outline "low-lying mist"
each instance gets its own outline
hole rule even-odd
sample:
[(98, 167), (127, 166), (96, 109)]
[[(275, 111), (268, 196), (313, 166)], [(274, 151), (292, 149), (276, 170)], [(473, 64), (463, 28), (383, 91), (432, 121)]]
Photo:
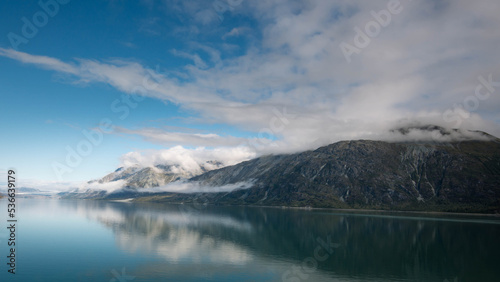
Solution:
[(246, 189), (253, 187), (253, 182), (241, 182), (219, 186), (211, 186), (205, 185), (200, 182), (183, 180), (176, 181), (162, 186), (150, 188), (139, 188), (141, 189), (127, 187), (125, 186), (126, 182), (123, 180), (119, 180), (107, 183), (93, 183), (86, 185), (84, 185), (73, 191), (76, 193), (105, 192), (108, 194), (123, 192), (146, 193), (144, 194), (153, 193), (161, 193), (165, 192), (190, 194), (188, 193), (210, 193), (231, 192), (235, 190)]

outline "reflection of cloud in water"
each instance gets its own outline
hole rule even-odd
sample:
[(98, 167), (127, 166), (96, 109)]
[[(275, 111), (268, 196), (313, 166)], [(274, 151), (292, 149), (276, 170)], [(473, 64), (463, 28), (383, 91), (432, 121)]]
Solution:
[(307, 258), (314, 257), (319, 237), (327, 243), (330, 235), (332, 243), (338, 243), (342, 246), (324, 261), (318, 263), (318, 267), (305, 281), (372, 281), (419, 280), (424, 276), (434, 281), (442, 281), (446, 277), (452, 277), (460, 272), (469, 275), (496, 270), (495, 259), (500, 251), (498, 241), (498, 221), (488, 218), (444, 216), (438, 217), (380, 213), (375, 214), (355, 213), (336, 214), (325, 211), (310, 211), (239, 207), (227, 207), (126, 203), (95, 201), (20, 200), (23, 215), (27, 218), (36, 218), (43, 215), (43, 220), (73, 220), (76, 215), (101, 224), (114, 235), (118, 250), (118, 265), (124, 261), (131, 261), (126, 270), (139, 281), (280, 281), (282, 274), (291, 269), (292, 265), (302, 266)]
[(109, 206), (104, 206), (98, 209), (88, 209), (88, 207), (78, 206), (76, 210), (76, 213), (87, 218), (91, 220), (95, 220), (100, 222), (107, 223), (117, 224), (124, 223), (126, 219), (125, 215), (120, 211)]
[(156, 254), (167, 259), (170, 263), (181, 263), (185, 262), (189, 263), (206, 264), (220, 263), (227, 264), (245, 264), (252, 260), (253, 256), (246, 250), (230, 242), (223, 242), (207, 236), (203, 236), (197, 232), (182, 228), (169, 231), (167, 239), (160, 239), (161, 237), (154, 233), (148, 234), (131, 234), (124, 232), (120, 232), (116, 233), (116, 240), (121, 249), (134, 253), (143, 251)]
[[(147, 279), (159, 279), (167, 275), (175, 281), (183, 281), (186, 277), (196, 277), (205, 280), (207, 275), (215, 278), (225, 279), (229, 277), (248, 277), (248, 281), (274, 281), (281, 280), (281, 275), (291, 267), (291, 261), (284, 261), (272, 259), (254, 252), (251, 247), (233, 242), (229, 239), (214, 235), (214, 230), (218, 230), (227, 234), (236, 234), (240, 237), (244, 234), (250, 238), (256, 237), (254, 227), (247, 219), (237, 218), (224, 214), (215, 214), (203, 210), (187, 209), (181, 205), (172, 210), (152, 209), (133, 209), (133, 213), (126, 209), (114, 209), (107, 205), (105, 209), (87, 212), (87, 216), (100, 222), (113, 229), (117, 245), (122, 249), (132, 254), (153, 254), (166, 260), (168, 264), (146, 264), (140, 267), (140, 273), (133, 273)], [(331, 281), (332, 277), (320, 271), (308, 274), (311, 281)], [(115, 207), (128, 207), (122, 204)], [(242, 271), (247, 273), (242, 276)], [(178, 277), (178, 280), (171, 277)]]
[[(160, 224), (164, 223), (176, 227), (195, 227), (205, 225), (216, 225), (244, 232), (252, 232), (252, 225), (248, 222), (242, 222), (231, 217), (222, 215), (214, 216), (214, 215), (192, 212), (175, 212), (163, 213), (155, 211), (138, 211), (133, 213), (133, 217), (142, 217), (153, 224)], [(90, 219), (95, 220), (110, 226), (122, 224), (128, 219), (121, 211), (106, 206), (105, 208), (97, 210), (77, 209), (77, 213)]]
[(199, 212), (179, 212), (165, 213), (150, 211), (146, 212), (137, 212), (136, 214), (140, 216), (149, 217), (153, 217), (160, 221), (168, 222), (169, 224), (177, 226), (190, 226), (194, 227), (202, 225), (218, 225), (233, 229), (236, 229), (240, 231), (251, 232), (252, 228), (251, 224), (247, 221), (243, 222), (226, 215), (220, 215), (216, 216)]
[[(240, 265), (252, 260), (252, 254), (247, 250), (233, 243), (199, 232), (208, 228), (219, 228), (247, 233), (252, 233), (252, 227), (249, 222), (237, 220), (229, 216), (220, 215), (216, 216), (208, 214), (189, 212), (146, 210), (135, 209), (131, 214), (125, 205), (105, 204), (94, 210), (83, 206), (75, 208), (77, 213), (90, 219), (100, 222), (113, 229), (119, 247), (124, 250), (133, 253), (143, 252), (155, 254), (173, 263), (206, 263), (210, 264), (217, 263)], [(126, 209), (117, 208), (121, 206)]]
[(73, 213), (90, 220), (99, 222), (112, 229), (115, 234), (116, 242), (121, 249), (133, 253), (143, 252), (160, 256), (172, 263), (225, 264), (240, 265), (245, 264), (253, 259), (251, 252), (232, 242), (211, 236), (207, 234), (202, 234), (202, 231), (211, 228), (219, 228), (229, 232), (252, 233), (252, 225), (247, 221), (239, 220), (227, 215), (216, 215), (195, 210), (179, 211), (180, 206), (170, 210), (144, 208), (140, 207), (132, 207), (128, 204), (93, 201), (50, 201), (33, 203), (38, 206), (42, 206), (47, 211), (53, 210), (54, 214), (64, 211), (64, 213)]

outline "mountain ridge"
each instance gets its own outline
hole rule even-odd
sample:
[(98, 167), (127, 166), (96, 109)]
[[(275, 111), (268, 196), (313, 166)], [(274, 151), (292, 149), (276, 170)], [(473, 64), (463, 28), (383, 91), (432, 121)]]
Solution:
[(170, 194), (140, 197), (144, 200), (178, 203), (197, 202), (201, 196), (205, 202), (212, 204), (260, 205), (277, 206), (339, 208), (360, 208), (476, 212), (500, 212), (500, 143), (489, 141), (468, 141), (453, 143), (427, 144), (413, 143), (394, 143), (361, 140), (359, 141), (342, 141), (310, 151), (289, 155), (266, 156), (208, 172), (190, 179), (208, 187), (226, 185), (248, 180), (254, 180), (255, 184), (252, 188), (224, 193)]
[[(206, 204), (229, 205), (253, 205), (334, 208), (356, 208), (472, 212), (500, 212), (500, 139), (483, 132), (478, 132), (487, 139), (479, 140), (472, 140), (464, 138), (454, 142), (431, 142), (427, 141), (401, 142), (374, 141), (370, 140), (342, 141), (312, 150), (292, 154), (263, 156), (234, 165), (211, 170), (191, 177), (184, 181), (206, 187), (205, 192), (218, 187), (234, 185), (238, 183), (252, 183), (245, 189), (237, 189), (227, 192), (189, 193), (154, 191), (150, 194), (144, 194), (137, 190), (122, 191), (118, 193), (92, 195), (93, 198), (133, 198), (137, 201), (150, 201), (176, 203), (196, 203), (202, 199)], [(442, 129), (431, 127), (425, 130), (434, 132)]]

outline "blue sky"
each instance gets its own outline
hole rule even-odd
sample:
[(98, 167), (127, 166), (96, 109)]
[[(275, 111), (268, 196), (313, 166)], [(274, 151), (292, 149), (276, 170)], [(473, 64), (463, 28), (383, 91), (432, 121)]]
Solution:
[[(5, 149), (2, 166), (17, 167), (25, 177), (53, 180), (52, 168), (48, 165), (54, 160), (64, 160), (66, 153), (65, 146), (77, 144), (83, 138), (81, 130), (96, 127), (102, 118), (110, 118), (115, 126), (130, 127), (150, 126), (154, 127), (173, 126), (187, 127), (202, 132), (215, 132), (221, 134), (233, 134), (237, 136), (249, 136), (253, 134), (222, 124), (213, 123), (203, 124), (189, 122), (186, 118), (198, 117), (194, 114), (181, 110), (178, 105), (164, 101), (148, 98), (140, 102), (136, 108), (130, 108), (130, 114), (125, 120), (120, 120), (121, 113), (113, 113), (110, 109), (112, 103), (124, 93), (106, 84), (94, 83), (75, 84), (72, 80), (42, 69), (30, 68), (18, 62), (2, 58), (1, 67), (3, 74), (0, 79), (4, 99), (10, 102), (2, 104), (2, 114), (5, 118), (0, 124), (0, 130), (7, 133), (2, 141)], [(172, 29), (183, 27), (183, 21), (191, 21), (176, 16), (174, 11), (169, 11), (166, 3), (151, 7), (146, 4), (102, 1), (74, 1), (60, 7), (58, 13), (48, 21), (28, 43), (16, 45), (18, 51), (66, 60), (77, 58), (103, 58), (107, 60), (126, 58), (161, 73), (182, 72), (184, 66), (190, 63), (189, 59), (173, 55), (173, 50), (185, 50), (192, 42), (189, 35), (174, 35)], [(75, 172), (67, 175), (67, 180), (86, 180), (97, 177), (118, 167), (120, 156), (130, 151), (142, 149), (158, 149), (164, 147), (136, 138), (107, 135), (105, 139)], [(7, 35), (12, 32), (22, 37), (23, 16), (31, 20), (33, 15), (43, 9), (34, 0), (21, 4), (16, 1), (7, 1), (3, 6), (1, 31), (3, 48), (13, 47)], [(204, 40), (210, 41), (230, 26), (223, 28), (224, 21), (213, 24), (220, 32), (208, 31)], [(227, 13), (224, 20), (230, 25), (231, 17)], [(239, 40), (233, 40), (232, 44), (240, 44)], [(235, 22), (243, 21), (237, 18)]]
[[(2, 97), (0, 127), (2, 133), (0, 169), (16, 168), (27, 184), (43, 183), (53, 185), (98, 178), (122, 165), (148, 165), (176, 162), (186, 166), (217, 158), (226, 164), (233, 164), (262, 154), (296, 152), (347, 139), (390, 139), (388, 129), (411, 123), (432, 123), (447, 127), (479, 129), (498, 135), (500, 98), (495, 88), (500, 80), (496, 47), (500, 42), (498, 3), (494, 1), (469, 2), (465, 1), (256, 1), (234, 0), (200, 1), (74, 1), (41, 0), (50, 8), (45, 9), (36, 1), (8, 1), (0, 3), (0, 93)], [(112, 132), (101, 132), (103, 137), (77, 165), (68, 164), (68, 146), (75, 150), (87, 140), (83, 132), (97, 131), (102, 120), (111, 121)], [(478, 95), (475, 91), (488, 77), (494, 86), (483, 86)], [(364, 46), (356, 45), (363, 36), (368, 40)], [(36, 28), (36, 32), (26, 26), (26, 20)]]

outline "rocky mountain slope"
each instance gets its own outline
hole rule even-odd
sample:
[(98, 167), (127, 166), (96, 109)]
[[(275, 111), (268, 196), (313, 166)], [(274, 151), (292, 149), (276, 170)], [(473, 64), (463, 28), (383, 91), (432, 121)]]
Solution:
[[(123, 183), (124, 190), (111, 193), (104, 191), (89, 190), (84, 193), (68, 193), (61, 196), (72, 198), (135, 198), (139, 201), (152, 201), (178, 203), (284, 206), (301, 207), (354, 208), (442, 211), (481, 212), (500, 212), (500, 140), (483, 132), (470, 132), (476, 135), (474, 140), (459, 131), (447, 131), (438, 127), (413, 128), (394, 131), (403, 136), (417, 136), (421, 139), (422, 133), (439, 133), (439, 142), (417, 140), (402, 142), (391, 142), (360, 140), (339, 142), (310, 151), (286, 155), (268, 155), (237, 164), (209, 171), (205, 169), (195, 174), (172, 174), (172, 168), (167, 166), (122, 168), (92, 183)], [(160, 186), (169, 187), (168, 183), (180, 180), (186, 185), (192, 184), (203, 188), (204, 193), (179, 193), (167, 192), (141, 193), (152, 187)], [(251, 187), (221, 193), (219, 187)], [(455, 139), (461, 141), (442, 141)]]
[(126, 181), (124, 187), (131, 188), (150, 188), (164, 185), (182, 178), (189, 178), (194, 176), (194, 174), (188, 173), (172, 173), (167, 166), (158, 165), (153, 167), (141, 167), (135, 166), (126, 168), (122, 167), (98, 180), (96, 180), (89, 182), (91, 184), (96, 182), (100, 184), (108, 183), (120, 180)]
[(61, 198), (79, 198), (88, 199), (103, 198), (109, 195), (109, 191), (105, 188), (113, 187), (113, 190), (125, 189), (129, 190), (140, 189), (147, 189), (165, 185), (175, 181), (186, 180), (192, 177), (208, 171), (213, 168), (223, 167), (222, 163), (215, 161), (211, 161), (200, 165), (200, 170), (190, 171), (185, 170), (174, 165), (159, 165), (147, 167), (142, 167), (137, 165), (128, 167), (121, 167), (109, 174), (99, 179), (90, 181), (83, 187), (75, 189), (70, 192), (58, 193)]
[(500, 143), (497, 138), (489, 141), (469, 141), (446, 143), (392, 143), (377, 141), (343, 141), (311, 151), (289, 155), (265, 156), (232, 166), (210, 171), (190, 179), (209, 187), (221, 186), (246, 181), (253, 181), (254, 185), (251, 189), (238, 190), (227, 193), (177, 194), (173, 193), (144, 197), (144, 200), (175, 202), (202, 202), (222, 204), (265, 205), (312, 207), (398, 209), (489, 212), (500, 211)]

